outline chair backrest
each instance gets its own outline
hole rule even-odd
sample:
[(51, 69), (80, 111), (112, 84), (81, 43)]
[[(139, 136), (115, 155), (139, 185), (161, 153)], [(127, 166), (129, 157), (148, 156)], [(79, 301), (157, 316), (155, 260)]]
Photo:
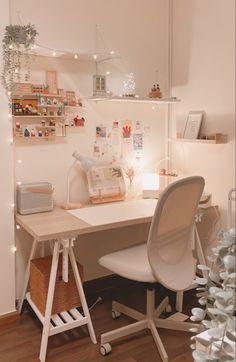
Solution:
[(184, 290), (192, 284), (195, 275), (196, 267), (196, 261), (193, 256), (192, 250), (193, 244), (193, 238), (194, 220), (197, 207), (204, 188), (205, 183), (203, 178), (199, 176), (193, 176), (182, 179), (171, 184), (165, 189), (158, 201), (151, 225), (147, 245), (147, 249), (149, 261), (154, 275), (159, 282), (169, 289), (176, 291)]

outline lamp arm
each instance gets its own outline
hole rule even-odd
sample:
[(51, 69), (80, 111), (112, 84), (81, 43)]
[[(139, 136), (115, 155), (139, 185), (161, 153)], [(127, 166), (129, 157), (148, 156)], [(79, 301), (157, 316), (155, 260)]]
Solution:
[(70, 195), (70, 175), (72, 170), (77, 162), (77, 160), (74, 160), (74, 161), (70, 167), (67, 174), (67, 196), (66, 200), (67, 204), (69, 203)]

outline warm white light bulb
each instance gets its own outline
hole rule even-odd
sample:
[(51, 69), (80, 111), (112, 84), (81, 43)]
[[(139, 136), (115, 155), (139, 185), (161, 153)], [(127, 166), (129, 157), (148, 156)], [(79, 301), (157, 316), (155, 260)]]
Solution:
[(74, 59), (78, 59), (78, 55), (76, 53), (74, 56)]
[(18, 230), (21, 228), (20, 225), (17, 224), (16, 227), (17, 231)]
[(18, 180), (17, 185), (21, 185), (22, 183), (23, 182), (19, 181)]
[(8, 96), (11, 96), (11, 91), (8, 91), (7, 95), (8, 93)]
[(97, 59), (97, 55), (95, 53), (93, 56), (94, 61), (95, 60)]
[(110, 75), (110, 71), (106, 71), (106, 75)]
[(17, 68), (15, 68), (15, 72), (16, 74), (19, 73), (19, 69)]
[(114, 54), (114, 50), (111, 50), (110, 53), (112, 56)]
[(21, 164), (22, 162), (21, 158), (20, 160), (19, 158), (17, 161), (18, 164)]
[(10, 144), (13, 144), (13, 138), (10, 138), (9, 141)]
[(152, 106), (152, 110), (155, 110), (156, 109), (155, 106)]
[(14, 253), (18, 250), (17, 249), (16, 246), (12, 246), (11, 248), (11, 252)]
[(52, 53), (53, 58), (54, 57), (56, 56), (56, 52), (54, 50)]
[(13, 203), (12, 202), (11, 207), (14, 211), (15, 204)]
[(13, 49), (13, 45), (11, 43), (9, 46), (9, 49)]

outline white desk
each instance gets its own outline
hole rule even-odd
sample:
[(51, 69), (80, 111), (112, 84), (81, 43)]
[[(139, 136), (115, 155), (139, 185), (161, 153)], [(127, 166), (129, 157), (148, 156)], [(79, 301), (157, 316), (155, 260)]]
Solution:
[[(29, 258), (25, 275), (24, 285), (19, 305), (20, 312), (25, 296), (39, 318), (43, 325), (43, 329), (40, 353), (40, 361), (44, 362), (46, 358), (47, 345), (49, 336), (83, 325), (87, 324), (90, 336), (93, 343), (97, 343), (82, 285), (73, 251), (73, 238), (83, 234), (132, 225), (150, 223), (156, 206), (157, 200), (149, 199), (142, 200), (125, 201), (104, 205), (97, 205), (71, 211), (65, 211), (61, 209), (55, 209), (51, 212), (28, 215), (16, 215), (16, 222), (24, 228), (33, 238), (33, 242)], [(53, 257), (49, 283), (45, 316), (42, 315), (31, 299), (29, 293), (26, 294), (29, 279), (30, 265), (30, 260), (34, 258), (38, 242), (53, 240), (54, 244)], [(59, 316), (51, 316), (51, 314), (60, 249), (62, 245), (63, 249), (63, 256), (67, 258), (69, 255), (82, 305), (84, 317), (75, 309), (70, 311), (70, 314), (63, 312), (63, 319), (67, 321), (63, 324)], [(51, 324), (51, 319), (53, 319), (55, 325)], [(73, 315), (74, 319), (69, 315)]]

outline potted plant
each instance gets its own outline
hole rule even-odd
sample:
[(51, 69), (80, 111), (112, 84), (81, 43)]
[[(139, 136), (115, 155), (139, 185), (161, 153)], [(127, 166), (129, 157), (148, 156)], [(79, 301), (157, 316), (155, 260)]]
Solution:
[(3, 62), (2, 79), (2, 83), (6, 90), (9, 96), (13, 90), (14, 82), (21, 82), (21, 75), (22, 63), (24, 63), (26, 67), (25, 81), (28, 81), (30, 76), (30, 56), (31, 58), (30, 50), (34, 48), (35, 40), (38, 33), (36, 30), (34, 25), (29, 24), (27, 25), (12, 25), (6, 26), (4, 35), (3, 40)]
[(193, 356), (195, 362), (226, 361), (235, 361), (235, 353), (236, 331), (235, 333), (236, 319), (235, 315), (236, 309), (236, 296), (235, 292), (236, 286), (236, 229), (231, 229), (220, 233), (219, 240), (219, 245), (213, 249), (213, 256), (207, 258), (211, 264), (209, 267), (205, 265), (199, 265), (198, 269), (202, 271), (204, 278), (196, 278), (199, 285), (198, 290), (199, 303), (202, 308), (192, 308), (192, 321), (201, 322), (192, 331), (198, 334), (192, 337), (193, 343), (190, 348), (194, 349)]

